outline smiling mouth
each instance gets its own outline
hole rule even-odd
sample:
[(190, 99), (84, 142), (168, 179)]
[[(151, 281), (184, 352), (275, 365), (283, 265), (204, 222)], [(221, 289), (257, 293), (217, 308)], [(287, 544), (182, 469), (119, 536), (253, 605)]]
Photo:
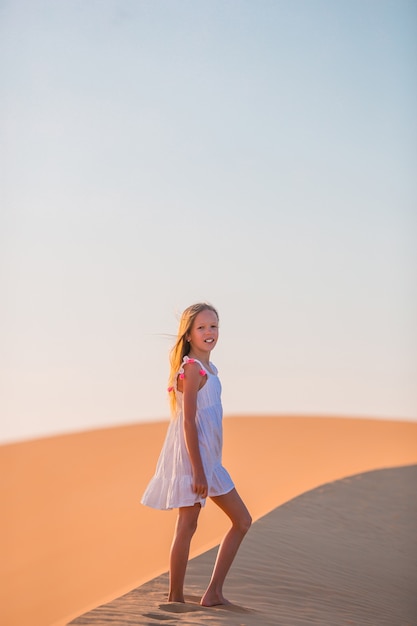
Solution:
[(206, 339), (205, 341), (206, 343), (210, 343), (214, 342), (214, 339)]

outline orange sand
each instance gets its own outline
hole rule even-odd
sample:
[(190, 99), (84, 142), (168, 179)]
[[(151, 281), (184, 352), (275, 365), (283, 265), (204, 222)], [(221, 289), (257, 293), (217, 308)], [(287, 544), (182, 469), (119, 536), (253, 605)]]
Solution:
[(374, 626), (410, 626), (417, 623), (417, 539), (415, 528), (417, 513), (417, 464), (409, 466), (375, 470), (331, 482), (309, 491), (281, 505), (255, 522), (240, 548), (226, 581), (225, 593), (234, 604), (206, 608), (199, 604), (207, 584), (217, 553), (217, 546), (192, 559), (188, 565), (185, 583), (185, 603), (167, 603), (168, 573), (163, 574), (121, 596), (78, 617), (69, 623), (75, 626), (124, 625), (147, 626), (170, 623), (182, 626), (331, 626), (337, 625)]
[[(0, 622), (9, 626), (56, 626), (65, 624), (72, 618), (139, 585), (166, 570), (175, 513), (154, 511), (139, 505), (139, 499), (153, 471), (167, 427), (166, 422), (121, 427), (0, 446), (0, 481), (2, 512), (0, 583)], [(406, 465), (417, 462), (417, 423), (371, 420), (300, 417), (235, 417), (224, 420), (225, 443), (224, 462), (255, 519), (295, 496), (321, 484), (372, 469)], [(209, 502), (202, 516), (193, 547), (193, 556), (217, 544), (227, 525), (223, 515)]]

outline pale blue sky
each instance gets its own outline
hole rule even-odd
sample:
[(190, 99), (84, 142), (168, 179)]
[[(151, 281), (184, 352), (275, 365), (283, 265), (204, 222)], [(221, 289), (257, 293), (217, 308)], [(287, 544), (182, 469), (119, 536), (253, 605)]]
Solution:
[(176, 333), (178, 312), (197, 300), (207, 300), (219, 307), (222, 334), (212, 358), (221, 372), (225, 415), (266, 413), (344, 415), (417, 419), (416, 133), (417, 4), (409, 0), (236, 0), (120, 0), (0, 1), (1, 256), (2, 260), (1, 355), (2, 441), (169, 416), (165, 392), (171, 341), (163, 335)]

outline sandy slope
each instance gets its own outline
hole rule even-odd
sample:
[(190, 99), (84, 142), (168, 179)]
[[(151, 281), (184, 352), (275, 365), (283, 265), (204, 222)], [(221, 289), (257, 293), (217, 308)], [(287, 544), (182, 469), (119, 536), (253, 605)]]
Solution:
[[(139, 499), (153, 471), (167, 425), (160, 423), (129, 426), (32, 441), (0, 447), (0, 491), (2, 506), (1, 526), (0, 605), (0, 622), (12, 626), (49, 626), (55, 623), (60, 624), (153, 578), (166, 570), (175, 512), (160, 512), (147, 509), (139, 504)], [(225, 418), (225, 438), (224, 461), (255, 519), (295, 496), (324, 483), (372, 469), (417, 463), (417, 423), (352, 419), (263, 417)], [(204, 511), (193, 547), (193, 554), (200, 554), (217, 543), (227, 526), (224, 518), (210, 502)]]
[(70, 623), (82, 626), (104, 624), (145, 626), (168, 623), (202, 626), (331, 626), (349, 624), (357, 626), (410, 626), (417, 622), (417, 536), (414, 529), (417, 516), (417, 465), (399, 468), (378, 470), (333, 482), (306, 493), (279, 507), (256, 522), (242, 545), (226, 583), (227, 594), (234, 606), (205, 608), (198, 605), (214, 563), (216, 548), (192, 560), (187, 571), (185, 605), (166, 602), (167, 574), (163, 575), (117, 599), (86, 614)]

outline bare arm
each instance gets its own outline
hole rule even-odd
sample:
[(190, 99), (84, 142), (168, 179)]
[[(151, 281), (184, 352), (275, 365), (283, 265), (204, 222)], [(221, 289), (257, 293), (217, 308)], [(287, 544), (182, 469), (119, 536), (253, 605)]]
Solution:
[(200, 452), (196, 421), (197, 395), (201, 382), (200, 367), (196, 364), (189, 363), (184, 369), (183, 394), (184, 430), (186, 446), (190, 457), (193, 473), (193, 491), (198, 495), (204, 498), (207, 497), (208, 487)]

